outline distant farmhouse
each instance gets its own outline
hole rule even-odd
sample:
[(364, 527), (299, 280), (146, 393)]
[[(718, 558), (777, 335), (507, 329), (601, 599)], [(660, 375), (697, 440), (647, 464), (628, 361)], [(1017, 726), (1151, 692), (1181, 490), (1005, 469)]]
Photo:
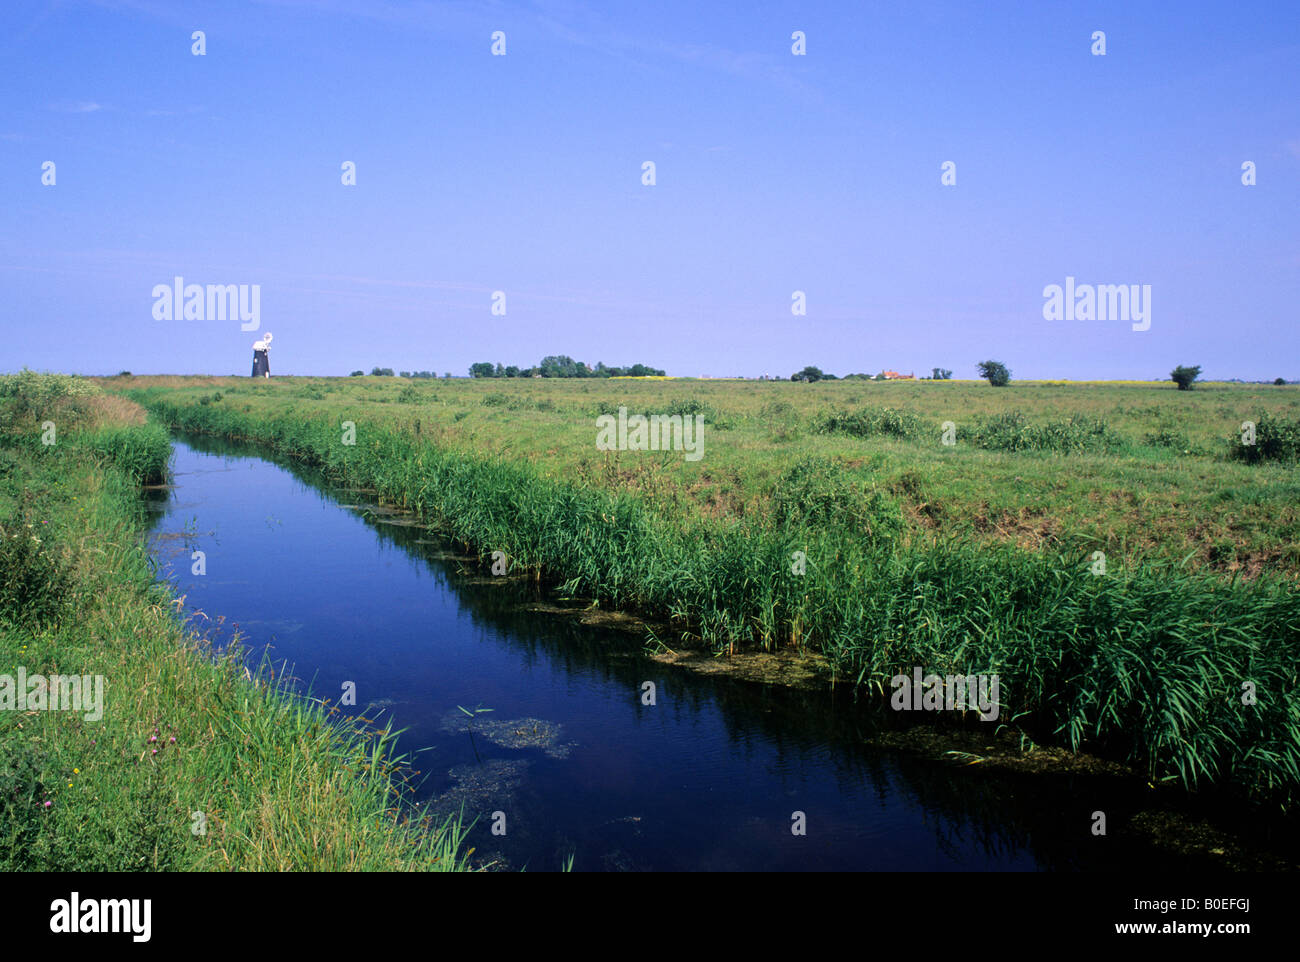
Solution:
[(903, 375), (895, 371), (882, 371), (879, 378), (886, 380), (915, 380), (914, 372), (907, 375)]

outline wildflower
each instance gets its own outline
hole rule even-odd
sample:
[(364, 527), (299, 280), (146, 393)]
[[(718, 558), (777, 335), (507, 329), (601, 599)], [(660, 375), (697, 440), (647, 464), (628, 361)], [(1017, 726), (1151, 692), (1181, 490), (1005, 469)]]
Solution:
[(44, 802), (44, 807), (47, 808), (51, 807), (52, 803), (49, 799)]
[(170, 739), (170, 743), (174, 744), (175, 742), (176, 744), (176, 739), (173, 735)]
[(148, 742), (152, 743), (157, 741), (157, 735), (153, 735), (149, 737)]
[(151, 755), (156, 755), (158, 750), (157, 749), (153, 749), (152, 751), (151, 749)]
[(74, 774), (79, 774), (79, 768), (74, 768)]

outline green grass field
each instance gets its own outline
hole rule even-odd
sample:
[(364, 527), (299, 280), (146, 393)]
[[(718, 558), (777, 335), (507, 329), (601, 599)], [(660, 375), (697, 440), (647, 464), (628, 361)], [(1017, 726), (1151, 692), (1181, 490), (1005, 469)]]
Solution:
[[(1248, 463), (1229, 456), (1244, 421), (1267, 417), (1300, 420), (1300, 387), (1206, 384), (1182, 393), (1171, 384), (1015, 382), (997, 390), (982, 382), (752, 382), (673, 380), (415, 380), (369, 377), (329, 379), (160, 379), (111, 379), (106, 383), (192, 404), (221, 392), (224, 406), (256, 415), (293, 410), (305, 416), (372, 423), (478, 458), (530, 462), (544, 476), (632, 494), (669, 517), (686, 513), (712, 518), (765, 517), (781, 477), (806, 456), (838, 459), (837, 471), (856, 486), (883, 491), (900, 503), (907, 540), (955, 539), (1086, 554), (1102, 549), (1113, 562), (1188, 558), (1189, 567), (1226, 574), (1300, 576), (1300, 477), (1293, 462)], [(594, 418), (625, 404), (631, 414), (700, 410), (706, 421), (705, 456), (693, 463), (673, 453), (596, 451)], [(962, 435), (989, 418), (1021, 411), (1032, 425), (1092, 418), (1104, 421), (1109, 437), (1090, 447), (1066, 451), (989, 449)], [(885, 432), (864, 436), (818, 429), (837, 411), (843, 427), (871, 430), (870, 412), (899, 411), (906, 436)], [(956, 446), (941, 443), (945, 420), (957, 428)]]
[[(817, 383), (650, 380), (404, 381), (392, 378), (306, 379), (122, 378), (105, 381), (175, 427), (262, 442), (418, 514), (487, 558), (495, 550), (571, 594), (667, 620), (678, 635), (723, 650), (805, 648), (824, 654), (837, 675), (883, 693), (891, 676), (919, 666), (937, 673), (1000, 674), (1006, 722), (1037, 739), (1114, 756), (1190, 787), (1215, 785), (1289, 805), (1300, 785), (1300, 613), (1296, 462), (1300, 389), (1205, 384), (1188, 393), (1157, 384), (1015, 384), (1001, 389), (971, 382)], [(640, 414), (696, 414), (705, 417), (704, 456), (692, 462), (679, 451), (598, 451), (596, 418), (622, 407)], [(1256, 444), (1240, 443), (1245, 421), (1257, 424)]]

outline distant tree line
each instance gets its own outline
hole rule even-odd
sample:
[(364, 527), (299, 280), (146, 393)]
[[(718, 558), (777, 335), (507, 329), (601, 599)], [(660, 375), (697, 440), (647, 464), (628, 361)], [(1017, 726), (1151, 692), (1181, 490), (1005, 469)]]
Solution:
[[(665, 371), (637, 363), (629, 367), (608, 367), (599, 361), (594, 368), (565, 355), (545, 357), (537, 366), (522, 368), (513, 365), (505, 366), (499, 363), (481, 362), (470, 365), (469, 374), (476, 378), (512, 378), (527, 377), (580, 378), (665, 376)], [(849, 373), (840, 378), (811, 365), (789, 376), (792, 382), (815, 382), (825, 380), (885, 380), (884, 374)], [(1001, 362), (989, 360), (976, 365), (980, 375), (995, 386), (1004, 386), (1011, 382), (1011, 373)], [(1179, 366), (1174, 369), (1170, 376), (1180, 390), (1192, 390), (1201, 372), (1201, 366)], [(369, 375), (418, 379), (439, 377), (436, 371), (402, 371), (397, 375), (392, 368), (375, 366)], [(934, 367), (930, 380), (950, 380), (954, 374), (951, 370)], [(1270, 383), (1281, 387), (1291, 382), (1279, 376)], [(359, 369), (351, 372), (352, 377), (365, 376), (365, 371)], [(130, 376), (130, 372), (122, 371), (118, 377)], [(448, 371), (442, 377), (451, 378)]]
[[(438, 374), (433, 371), (403, 371), (396, 375), (392, 368), (375, 366), (370, 372), (370, 376), (399, 376), (403, 378), (437, 378)], [(351, 372), (351, 377), (365, 376), (366, 372), (359, 369)], [(450, 372), (446, 372), (442, 377), (451, 377)]]
[(522, 368), (512, 365), (504, 366), (500, 363), (480, 362), (472, 364), (469, 369), (470, 376), (477, 378), (512, 378), (540, 376), (550, 378), (589, 378), (665, 376), (665, 371), (638, 363), (628, 367), (608, 367), (600, 362), (594, 367), (567, 356), (546, 356), (537, 366)]
[(790, 380), (796, 382), (814, 382), (822, 380), (832, 380), (836, 379), (835, 375), (824, 373), (820, 368), (810, 365), (799, 371), (792, 374)]

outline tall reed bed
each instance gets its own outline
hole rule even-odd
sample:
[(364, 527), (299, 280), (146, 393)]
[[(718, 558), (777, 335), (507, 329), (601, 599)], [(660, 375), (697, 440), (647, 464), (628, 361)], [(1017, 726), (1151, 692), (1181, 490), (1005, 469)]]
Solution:
[(109, 427), (87, 435), (81, 442), (102, 461), (110, 462), (136, 484), (158, 484), (164, 482), (171, 457), (171, 444), (168, 431), (162, 424), (151, 422), (143, 425)]
[(687, 517), (674, 520), (652, 512), (634, 496), (542, 477), (530, 464), (450, 452), (358, 415), (354, 445), (344, 444), (340, 422), (286, 409), (268, 413), (188, 404), (158, 393), (145, 400), (160, 417), (182, 429), (259, 441), (321, 467), (338, 481), (376, 489), (485, 555), (494, 550), (581, 595), (673, 620), (681, 631), (718, 647), (804, 645), (817, 649), (861, 685), (883, 692), (892, 676), (918, 667), (941, 674), (997, 672), (1002, 680), (1003, 721), (1075, 749), (1093, 748), (1143, 766), (1156, 778), (1176, 778), (1188, 787), (1220, 785), (1286, 805), (1300, 787), (1300, 701), (1295, 686), (1300, 654), (1300, 596), (1287, 584), (1264, 576), (1246, 585), (1191, 573), (1178, 566), (1147, 565), (1095, 575), (1085, 560), (944, 542), (913, 545), (893, 539), (889, 499), (846, 500), (823, 463), (800, 465), (783, 478), (786, 505), (766, 520)]

